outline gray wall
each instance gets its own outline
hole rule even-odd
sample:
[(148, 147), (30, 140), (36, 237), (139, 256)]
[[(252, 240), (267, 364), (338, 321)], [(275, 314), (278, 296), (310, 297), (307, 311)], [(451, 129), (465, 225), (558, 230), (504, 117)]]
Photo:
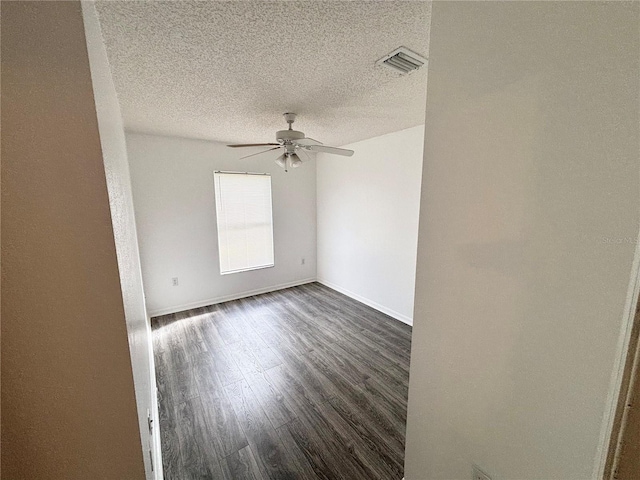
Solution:
[(80, 2), (2, 2), (2, 302), (2, 473), (6, 479), (141, 479), (145, 477), (126, 324), (110, 208)]
[(433, 2), (422, 191), (409, 400), (406, 469), (406, 480), (471, 478), (471, 464), (476, 463), (494, 479), (583, 479), (597, 477), (608, 411), (611, 406), (610, 387), (619, 352), (639, 223), (639, 40), (640, 4), (636, 2)]

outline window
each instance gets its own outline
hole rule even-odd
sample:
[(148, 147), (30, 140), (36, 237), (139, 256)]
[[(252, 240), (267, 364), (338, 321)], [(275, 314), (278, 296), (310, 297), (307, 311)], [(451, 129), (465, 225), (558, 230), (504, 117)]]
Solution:
[(271, 179), (270, 175), (261, 174), (228, 173), (215, 172), (214, 175), (220, 266), (221, 275), (274, 266)]

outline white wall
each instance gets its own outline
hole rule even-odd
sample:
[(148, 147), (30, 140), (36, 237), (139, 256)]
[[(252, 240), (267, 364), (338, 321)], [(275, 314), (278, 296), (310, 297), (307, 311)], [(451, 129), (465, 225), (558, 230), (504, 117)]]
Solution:
[(412, 324), (413, 310), (419, 209), (424, 136), (424, 125), (411, 128), (344, 146), (355, 151), (354, 157), (346, 158), (318, 153), (317, 165), (318, 271), (319, 281), (407, 323)]
[[(85, 31), (102, 152), (107, 183), (120, 280), (133, 374), (140, 432), (147, 479), (162, 478), (162, 467), (159, 432), (156, 427), (153, 437), (149, 434), (147, 415), (149, 411), (158, 426), (156, 386), (150, 324), (145, 305), (129, 169), (122, 118), (97, 15), (94, 2), (82, 2)], [(152, 467), (150, 459), (151, 450), (155, 457), (154, 465), (156, 472)]]
[[(127, 133), (127, 140), (147, 306), (151, 316), (197, 307), (254, 292), (261, 292), (316, 279), (316, 186), (315, 159), (287, 173), (275, 164), (272, 157), (238, 160), (246, 151), (235, 150), (218, 143), (180, 138)], [(213, 179), (214, 170), (267, 172), (272, 174), (275, 267), (221, 276), (219, 272), (218, 248)], [(179, 287), (172, 286), (172, 277), (179, 277)]]
[(470, 479), (472, 462), (480, 466), (494, 479), (584, 479), (596, 477), (601, 436), (610, 404), (608, 393), (617, 356), (639, 224), (639, 40), (640, 6), (637, 2), (433, 2), (414, 325), (410, 379), (406, 465), (406, 480)]

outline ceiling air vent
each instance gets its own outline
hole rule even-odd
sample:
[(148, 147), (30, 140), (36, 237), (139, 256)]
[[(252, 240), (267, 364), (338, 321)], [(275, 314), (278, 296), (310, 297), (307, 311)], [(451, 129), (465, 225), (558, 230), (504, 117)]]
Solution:
[(420, 68), (427, 63), (427, 59), (404, 47), (399, 47), (399, 48), (377, 61), (375, 65), (381, 65), (392, 69), (395, 71), (404, 75), (416, 70)]

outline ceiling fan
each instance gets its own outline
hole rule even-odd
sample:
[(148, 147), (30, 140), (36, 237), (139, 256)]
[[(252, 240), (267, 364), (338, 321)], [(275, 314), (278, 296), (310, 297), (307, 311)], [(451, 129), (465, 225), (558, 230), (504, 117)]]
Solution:
[(355, 151), (336, 147), (326, 146), (318, 141), (311, 138), (305, 137), (304, 132), (293, 130), (292, 125), (296, 117), (296, 113), (285, 113), (284, 117), (289, 126), (288, 130), (281, 130), (276, 132), (276, 143), (239, 144), (227, 145), (228, 147), (237, 148), (248, 147), (269, 146), (274, 147), (260, 152), (242, 157), (240, 158), (247, 158), (283, 148), (284, 152), (274, 162), (287, 171), (289, 166), (295, 168), (301, 165), (302, 161), (297, 153), (300, 152), (307, 155), (306, 151), (315, 152), (320, 152), (345, 156), (352, 156)]

